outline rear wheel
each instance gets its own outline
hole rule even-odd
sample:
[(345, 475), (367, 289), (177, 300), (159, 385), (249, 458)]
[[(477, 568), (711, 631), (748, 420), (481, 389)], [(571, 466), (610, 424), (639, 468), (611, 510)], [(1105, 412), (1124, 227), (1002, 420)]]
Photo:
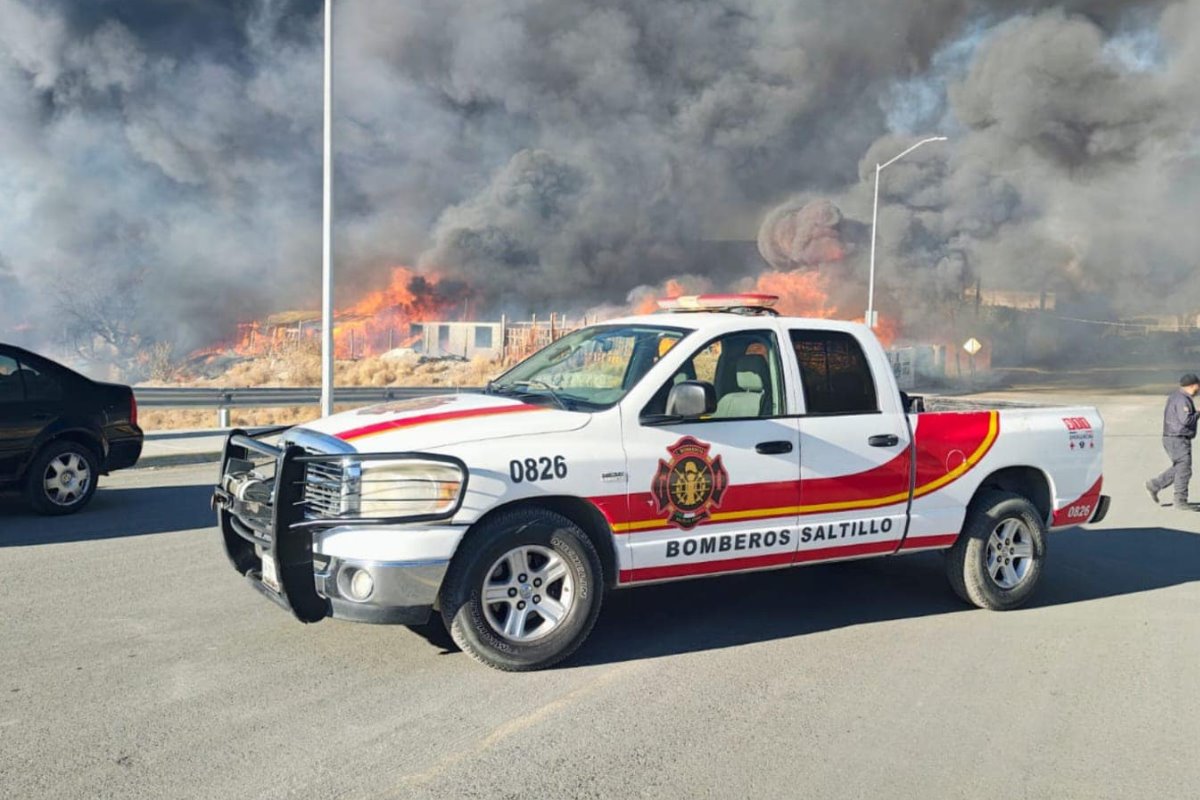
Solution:
[(1045, 524), (1037, 510), (1026, 498), (1007, 492), (992, 491), (980, 495), (972, 505), (962, 534), (947, 554), (946, 567), (949, 580), (956, 593), (965, 600), (979, 607), (994, 610), (1005, 610), (1018, 607), (1032, 595), (1041, 574), (1046, 554)]
[(600, 610), (602, 587), (600, 560), (588, 536), (567, 517), (542, 509), (522, 509), (501, 513), (474, 529), (459, 550), (439, 594), (442, 617), (456, 643), (478, 661), (505, 671), (523, 671), (548, 667), (571, 655), (586, 639)]
[(96, 489), (99, 469), (96, 456), (89, 447), (78, 442), (61, 440), (50, 443), (39, 452), (30, 466), (26, 489), (28, 500), (35, 511), (45, 515), (64, 515), (73, 513), (83, 508), (91, 499)]

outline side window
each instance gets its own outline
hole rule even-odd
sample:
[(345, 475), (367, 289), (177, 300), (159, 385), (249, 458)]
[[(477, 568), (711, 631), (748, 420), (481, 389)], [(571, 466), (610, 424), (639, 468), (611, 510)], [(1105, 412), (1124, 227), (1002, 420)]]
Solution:
[(790, 334), (794, 350), (799, 364), (807, 414), (842, 414), (871, 413), (879, 410), (874, 380), (865, 355), (858, 341), (847, 332), (792, 330)]
[(31, 401), (55, 401), (62, 399), (62, 387), (59, 377), (50, 372), (40, 371), (23, 362), (20, 365), (20, 371), (24, 381), (27, 399)]
[(674, 385), (686, 380), (699, 380), (710, 384), (716, 389), (717, 407), (712, 419), (772, 417), (783, 414), (782, 384), (778, 346), (774, 334), (768, 331), (733, 333), (708, 343), (679, 367), (675, 375), (657, 392), (645, 411), (651, 414), (664, 414), (667, 396)]
[(24, 391), (22, 378), (18, 371), (18, 365), (15, 359), (0, 354), (0, 403), (7, 402), (21, 402), (24, 398)]

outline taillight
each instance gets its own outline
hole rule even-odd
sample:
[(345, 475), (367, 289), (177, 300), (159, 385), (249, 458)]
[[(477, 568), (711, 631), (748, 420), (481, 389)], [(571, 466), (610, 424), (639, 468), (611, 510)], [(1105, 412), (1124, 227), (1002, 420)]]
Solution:
[(136, 426), (138, 422), (138, 410), (136, 397), (132, 391), (130, 393), (130, 410), (129, 415), (131, 424)]

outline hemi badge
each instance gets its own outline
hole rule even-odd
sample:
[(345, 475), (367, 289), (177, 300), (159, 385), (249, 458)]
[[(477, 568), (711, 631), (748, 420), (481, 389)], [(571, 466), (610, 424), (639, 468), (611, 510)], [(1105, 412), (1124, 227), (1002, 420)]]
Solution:
[(627, 474), (623, 471), (615, 471), (613, 472), (604, 472), (601, 476), (602, 481), (607, 482), (612, 482), (623, 481)]

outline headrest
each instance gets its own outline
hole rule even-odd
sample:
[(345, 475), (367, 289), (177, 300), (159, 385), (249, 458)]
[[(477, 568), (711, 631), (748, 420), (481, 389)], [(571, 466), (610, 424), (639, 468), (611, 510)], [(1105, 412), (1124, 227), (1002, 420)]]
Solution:
[(738, 389), (743, 392), (763, 392), (768, 376), (768, 370), (766, 360), (762, 355), (754, 354), (748, 354), (740, 357), (736, 363), (736, 374)]

